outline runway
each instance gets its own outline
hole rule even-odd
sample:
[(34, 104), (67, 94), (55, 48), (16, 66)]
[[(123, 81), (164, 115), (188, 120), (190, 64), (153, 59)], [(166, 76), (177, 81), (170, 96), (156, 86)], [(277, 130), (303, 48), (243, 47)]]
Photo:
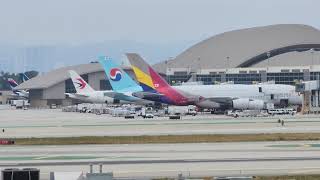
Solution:
[(45, 176), (49, 171), (68, 172), (86, 172), (89, 168), (88, 164), (92, 163), (96, 164), (103, 163), (105, 171), (113, 171), (116, 177), (143, 177), (176, 176), (180, 171), (192, 175), (210, 176), (233, 175), (255, 175), (286, 174), (305, 173), (316, 172), (320, 170), (320, 141), (299, 141), (297, 142), (276, 142), (210, 143), (186, 144), (147, 144), (125, 145), (83, 145), (61, 146), (3, 146), (0, 150), (0, 167), (40, 167), (41, 171)]
[[(295, 116), (260, 117), (235, 118), (219, 115), (207, 115), (188, 116), (182, 117), (182, 120), (169, 120), (168, 117), (157, 117), (153, 119), (144, 119), (140, 117), (135, 119), (131, 119), (127, 120), (122, 117), (113, 117), (109, 115), (101, 115), (66, 112), (57, 109), (55, 110), (0, 110), (0, 129), (5, 129), (5, 133), (0, 133), (0, 136), (4, 138), (19, 137), (64, 137), (87, 136), (129, 136), (152, 135), (171, 135), (206, 134), (248, 134), (271, 133), (295, 133), (314, 132), (316, 133), (320, 131), (320, 119), (316, 116), (303, 116), (299, 115)], [(285, 126), (282, 126), (277, 122), (279, 118), (285, 121)]]

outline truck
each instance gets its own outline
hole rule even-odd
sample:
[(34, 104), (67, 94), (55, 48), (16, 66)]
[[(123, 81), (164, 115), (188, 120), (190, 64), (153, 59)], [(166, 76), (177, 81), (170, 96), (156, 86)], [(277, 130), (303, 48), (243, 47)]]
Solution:
[(114, 117), (125, 117), (129, 115), (131, 115), (130, 111), (125, 108), (117, 107), (119, 108), (115, 108), (111, 110), (111, 115)]
[(227, 115), (235, 118), (240, 117), (264, 117), (268, 116), (268, 114), (267, 110), (229, 110), (228, 112), (227, 110)]
[(144, 107), (141, 109), (140, 116), (142, 116), (144, 118), (153, 118), (154, 117), (153, 108), (151, 107)]
[(190, 115), (194, 116), (197, 115), (196, 106), (190, 105), (188, 106), (169, 106), (168, 109), (168, 114), (171, 115)]
[(281, 108), (279, 109), (269, 109), (268, 112), (270, 115), (286, 115), (291, 114), (289, 115), (294, 115), (298, 112), (294, 109), (292, 108)]
[(29, 104), (28, 100), (12, 100), (11, 105), (16, 107), (16, 109), (27, 109), (25, 108), (29, 107), (30, 104)]

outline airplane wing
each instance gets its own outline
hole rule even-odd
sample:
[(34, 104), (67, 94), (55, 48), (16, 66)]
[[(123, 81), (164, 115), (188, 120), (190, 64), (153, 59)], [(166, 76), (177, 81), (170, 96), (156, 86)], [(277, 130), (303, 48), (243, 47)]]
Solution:
[(224, 97), (214, 97), (212, 98), (204, 98), (206, 99), (217, 103), (224, 104), (228, 104), (232, 102), (234, 100), (238, 98)]
[(104, 92), (104, 95), (112, 98), (123, 97), (128, 95), (123, 94), (125, 93), (120, 93), (113, 91), (109, 91), (111, 92)]
[(228, 107), (228, 106), (232, 105), (232, 101), (236, 98), (224, 97), (215, 97), (211, 98), (203, 98), (196, 104), (203, 107), (212, 108)]
[(142, 92), (135, 92), (134, 91), (133, 96), (143, 99), (148, 98), (146, 99), (151, 99), (164, 97), (164, 96), (163, 94), (150, 92), (140, 91)]
[(132, 100), (133, 96), (136, 98), (145, 99), (155, 99), (163, 97), (164, 95), (158, 93), (146, 92), (142, 91), (138, 92), (133, 92), (133, 93), (129, 95), (124, 93), (111, 91), (109, 92), (105, 92), (104, 95), (117, 99), (131, 100)]
[(22, 97), (16, 94), (9, 94), (11, 95), (7, 95), (12, 98), (17, 98)]
[[(145, 99), (152, 98), (150, 99), (162, 97), (163, 95), (156, 93), (142, 92), (144, 91), (139, 92), (135, 92), (129, 95), (125, 93), (111, 91), (109, 92), (104, 92), (104, 95), (107, 96), (111, 97), (111, 98), (127, 100), (127, 101), (131, 101), (136, 98), (144, 99), (147, 98)], [(135, 97), (132, 97), (133, 96)]]
[(27, 97), (22, 96), (15, 94), (11, 94), (7, 96), (11, 98), (22, 99), (27, 99)]

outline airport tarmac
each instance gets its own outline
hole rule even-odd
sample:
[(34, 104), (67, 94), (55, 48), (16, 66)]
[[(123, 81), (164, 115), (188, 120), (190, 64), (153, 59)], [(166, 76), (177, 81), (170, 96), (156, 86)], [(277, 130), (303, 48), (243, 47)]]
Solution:
[(97, 164), (104, 163), (104, 172), (108, 171), (112, 171), (116, 177), (154, 177), (167, 176), (172, 177), (181, 172), (185, 175), (195, 176), (258, 175), (298, 174), (319, 172), (320, 168), (320, 141), (295, 141), (291, 142), (260, 142), (214, 143), (180, 144), (144, 144), (122, 145), (81, 145), (59, 146), (3, 146), (0, 150), (0, 168), (17, 167), (39, 167), (43, 176), (47, 176), (50, 171), (61, 172), (88, 172), (89, 168), (88, 164), (91, 163)]
[[(174, 135), (197, 134), (241, 134), (274, 133), (293, 133), (314, 132), (316, 133), (320, 131), (320, 121), (319, 116), (304, 116), (300, 115), (292, 116), (258, 117), (234, 118), (221, 115), (213, 115), (209, 114), (193, 116), (185, 116), (180, 120), (169, 120), (168, 117), (157, 117), (153, 119), (144, 119), (140, 117), (135, 119), (125, 119), (122, 117), (113, 117), (109, 115), (104, 115), (87, 114), (72, 112), (63, 112), (59, 109), (41, 109), (37, 110), (33, 109), (25, 110), (6, 109), (0, 111), (0, 128), (5, 129), (5, 133), (0, 132), (0, 137), (6, 138), (19, 137), (54, 137), (99, 136), (128, 136), (151, 135)], [(277, 123), (278, 119), (285, 120), (285, 126), (281, 126), (281, 124)]]

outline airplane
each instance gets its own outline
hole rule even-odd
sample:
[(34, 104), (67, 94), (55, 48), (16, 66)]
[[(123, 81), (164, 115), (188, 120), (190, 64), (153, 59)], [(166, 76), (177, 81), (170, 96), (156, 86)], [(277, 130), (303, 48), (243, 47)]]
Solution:
[(201, 96), (181, 90), (176, 89), (168, 84), (156, 71), (141, 58), (138, 54), (132, 53), (126, 53), (127, 57), (136, 76), (137, 80), (140, 84), (143, 90), (144, 91), (138, 91), (133, 93), (132, 95), (140, 98), (158, 102), (171, 105), (183, 106), (192, 105), (196, 105), (203, 108), (217, 108), (221, 106), (218, 103), (209, 101)]
[(105, 56), (101, 56), (100, 58), (99, 56), (99, 62), (103, 68), (107, 77), (108, 78), (113, 90), (105, 93), (107, 95), (110, 97), (115, 98), (121, 100), (127, 101), (142, 105), (154, 104), (154, 102), (139, 98), (132, 95), (133, 92), (137, 92), (142, 91), (142, 90), (141, 86), (136, 83), (124, 70), (120, 68), (120, 66), (115, 63), (112, 59)]
[(18, 86), (18, 84), (14, 79), (10, 78), (6, 81), (8, 82), (13, 93), (13, 94), (10, 96), (19, 98), (28, 99), (29, 97), (29, 92), (25, 90), (15, 90), (14, 88)]
[(24, 73), (20, 73), (20, 77), (22, 81), (23, 82), (28, 81), (30, 78)]
[(126, 55), (132, 67), (138, 81), (143, 89), (143, 92), (135, 92), (133, 95), (140, 98), (159, 101), (167, 104), (180, 105), (195, 105), (201, 108), (216, 109), (265, 109), (268, 102), (277, 105), (290, 105), (288, 104), (299, 105), (303, 104), (301, 95), (295, 92), (295, 87), (290, 85), (274, 84), (258, 84), (250, 85), (236, 84), (214, 85), (195, 85), (171, 86), (149, 65), (137, 54), (133, 53), (127, 53)]
[(66, 96), (73, 99), (77, 99), (85, 102), (96, 103), (100, 104), (109, 103), (113, 103), (115, 102), (114, 98), (108, 97), (110, 96), (105, 95), (106, 92), (110, 92), (108, 91), (97, 91), (92, 88), (81, 76), (74, 71), (73, 70), (69, 70), (69, 74), (74, 86), (76, 90), (76, 93), (65, 93)]

